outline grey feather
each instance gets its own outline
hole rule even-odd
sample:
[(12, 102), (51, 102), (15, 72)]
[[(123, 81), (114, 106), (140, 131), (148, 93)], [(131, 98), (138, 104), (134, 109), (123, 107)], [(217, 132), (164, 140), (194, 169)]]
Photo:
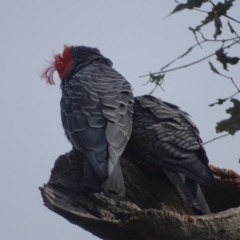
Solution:
[(61, 116), (64, 129), (67, 137), (70, 141), (76, 150), (83, 152), (85, 159), (83, 181), (85, 185), (96, 190), (104, 189), (107, 191), (114, 192), (120, 196), (125, 194), (124, 183), (119, 158), (124, 150), (131, 134), (132, 126), (133, 103), (134, 101), (131, 86), (122, 75), (112, 68), (112, 64), (110, 60), (102, 56), (99, 50), (85, 47), (72, 47), (71, 50), (74, 60), (71, 68), (62, 82)]
[(76, 132), (81, 131), (85, 129), (86, 129), (87, 125), (87, 118), (82, 114), (83, 113), (79, 111), (79, 113), (76, 113), (72, 115), (72, 121), (71, 125), (74, 131)]
[(101, 99), (101, 103), (105, 106), (112, 108), (118, 108), (120, 104), (121, 103), (117, 102), (115, 98), (113, 98), (105, 97)]
[(190, 205), (199, 210), (204, 214), (209, 214), (211, 213), (209, 208), (198, 183), (188, 178), (181, 174), (177, 173), (178, 172), (169, 171), (165, 169), (164, 171), (173, 185), (176, 187), (179, 193), (183, 200), (187, 202)]
[[(120, 176), (117, 178), (112, 178), (114, 179), (109, 178), (103, 185), (103, 187), (107, 189), (111, 192), (117, 192), (119, 193), (119, 197), (123, 197), (125, 194), (125, 188), (124, 181), (121, 168), (120, 163), (121, 162), (117, 161), (117, 165), (113, 168), (110, 168), (109, 171), (113, 176)], [(112, 173), (111, 171), (112, 169)]]
[[(199, 135), (199, 131), (189, 118), (189, 115), (177, 107), (176, 105), (164, 102), (151, 96), (136, 97), (134, 105), (133, 126), (132, 134), (126, 149), (123, 155), (135, 162), (138, 166), (142, 166), (148, 170), (148, 163), (155, 164), (165, 170), (171, 182), (175, 185), (181, 196), (187, 203), (199, 209), (204, 213), (208, 212), (204, 202), (201, 198), (205, 199), (197, 187), (199, 183), (210, 188), (215, 185), (215, 179), (208, 165), (208, 159), (205, 150), (202, 145), (202, 141)], [(189, 180), (187, 185), (180, 179), (179, 174), (184, 176)], [(195, 190), (199, 194), (194, 194)], [(150, 167), (148, 171), (152, 171)], [(202, 203), (204, 206), (199, 205)]]
[(107, 121), (106, 120), (106, 119), (102, 117), (96, 118), (98, 117), (92, 118), (93, 117), (89, 117), (87, 118), (89, 126), (93, 128), (101, 128), (105, 126)]
[[(106, 138), (109, 144), (113, 147), (117, 149), (122, 148), (122, 144), (124, 143), (124, 146), (127, 139), (127, 137), (121, 129), (120, 126), (114, 123), (110, 122), (108, 122), (106, 132)], [(119, 153), (120, 155), (122, 154), (120, 153)]]

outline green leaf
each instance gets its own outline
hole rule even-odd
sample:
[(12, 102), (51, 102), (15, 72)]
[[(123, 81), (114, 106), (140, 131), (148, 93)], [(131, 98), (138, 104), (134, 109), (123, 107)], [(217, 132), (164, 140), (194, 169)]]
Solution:
[(233, 65), (237, 64), (240, 58), (236, 57), (228, 57), (228, 64), (229, 62), (232, 66)]
[(219, 2), (213, 7), (213, 11), (216, 11), (218, 15), (219, 16), (226, 15), (227, 11), (234, 5), (232, 3), (236, 0), (225, 0), (224, 3), (220, 2)]
[(223, 120), (219, 122), (217, 122), (216, 131), (217, 133), (221, 132), (226, 131), (230, 134), (233, 135), (239, 130), (240, 130), (240, 101), (234, 98), (229, 101), (233, 102), (234, 106), (230, 108), (229, 108), (225, 111), (231, 115), (231, 116), (229, 119)]
[(224, 69), (228, 71), (227, 66), (228, 63), (232, 65), (237, 64), (239, 60), (239, 58), (237, 57), (228, 57), (224, 51), (223, 48), (220, 49), (215, 52), (215, 54), (217, 57), (216, 59), (220, 62), (222, 63)]
[(187, 3), (183, 4), (178, 4), (175, 8), (168, 16), (172, 14), (180, 11), (186, 9), (193, 9), (195, 7), (200, 8), (202, 4), (203, 3), (209, 1), (207, 0), (188, 0)]
[[(212, 9), (212, 11), (207, 13), (208, 14), (204, 20), (203, 21), (202, 20), (200, 25), (196, 26), (195, 31), (199, 31), (201, 28), (203, 26), (214, 20), (218, 21), (218, 24), (215, 30), (215, 31), (219, 30), (218, 26), (220, 26), (219, 24), (219, 20), (218, 20), (220, 16), (225, 15), (226, 15), (228, 10), (233, 6), (232, 2), (236, 1), (234, 0), (225, 0), (224, 3), (218, 2)], [(219, 35), (218, 32), (215, 32), (216, 35)], [(215, 23), (216, 25), (216, 22)]]
[(181, 55), (170, 62), (166, 65), (162, 67), (160, 71), (161, 71), (168, 67), (173, 63), (178, 60), (178, 59), (183, 58), (192, 51), (193, 47), (189, 47), (186, 52)]
[(216, 11), (215, 13), (214, 22), (215, 28), (215, 32), (213, 36), (215, 40), (219, 34), (220, 35), (222, 33), (221, 29), (222, 27), (222, 23), (219, 16), (218, 15)]
[(215, 68), (211, 62), (212, 61), (208, 61), (208, 62), (210, 66), (210, 68), (214, 73), (219, 74), (218, 70)]
[(231, 25), (229, 19), (228, 22), (228, 26), (232, 34), (233, 33), (234, 35), (235, 31)]
[(152, 83), (154, 83), (159, 86), (163, 83), (164, 78), (165, 74), (163, 74), (155, 75), (150, 73), (150, 77), (149, 81)]
[(219, 101), (211, 104), (208, 105), (211, 107), (213, 107), (215, 105), (221, 105), (228, 99), (226, 98), (224, 99), (216, 99)]

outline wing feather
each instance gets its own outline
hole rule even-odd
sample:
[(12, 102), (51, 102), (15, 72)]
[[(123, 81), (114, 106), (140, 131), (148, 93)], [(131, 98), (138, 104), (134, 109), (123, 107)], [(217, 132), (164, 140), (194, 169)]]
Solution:
[(99, 188), (96, 182), (98, 178), (103, 187), (107, 187), (111, 191), (115, 191), (120, 195), (124, 195), (125, 191), (121, 169), (119, 162), (119, 158), (124, 150), (132, 132), (133, 96), (131, 86), (119, 73), (112, 68), (106, 65), (97, 63), (87, 66), (76, 73), (68, 83), (62, 86), (63, 96), (61, 103), (62, 114), (62, 120), (66, 135), (76, 149), (84, 153), (86, 164), (86, 173), (93, 174), (94, 171), (97, 175), (90, 180), (88, 175), (84, 177), (84, 181), (89, 182), (92, 187)]
[(142, 158), (149, 160), (166, 167), (167, 169), (180, 172), (202, 184), (207, 186), (211, 186), (215, 184), (214, 178), (209, 168), (206, 153), (201, 143), (202, 142), (197, 128), (190, 120), (187, 113), (184, 112), (174, 105), (162, 101), (151, 96), (144, 96), (142, 97), (135, 98), (134, 111), (133, 140), (135, 145), (141, 146), (141, 150), (140, 150)]

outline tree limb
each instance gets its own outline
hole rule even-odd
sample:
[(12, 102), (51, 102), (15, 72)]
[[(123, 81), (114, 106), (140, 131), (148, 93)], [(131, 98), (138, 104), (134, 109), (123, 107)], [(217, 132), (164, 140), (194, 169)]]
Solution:
[(240, 176), (234, 172), (230, 170), (221, 169), (211, 166), (217, 182), (217, 187), (210, 189), (202, 188), (210, 208), (214, 214), (202, 216), (196, 216), (192, 208), (182, 201), (175, 188), (173, 187), (164, 174), (160, 175), (149, 174), (131, 164), (127, 159), (121, 159), (122, 168), (126, 187), (126, 197), (120, 201), (116, 199), (107, 197), (105, 193), (90, 193), (87, 189), (80, 185), (82, 177), (83, 165), (83, 156), (72, 151), (59, 157), (56, 161), (48, 183), (40, 188), (44, 203), (49, 209), (84, 229), (103, 239), (110, 240), (130, 240), (185, 239), (239, 239), (240, 229)]

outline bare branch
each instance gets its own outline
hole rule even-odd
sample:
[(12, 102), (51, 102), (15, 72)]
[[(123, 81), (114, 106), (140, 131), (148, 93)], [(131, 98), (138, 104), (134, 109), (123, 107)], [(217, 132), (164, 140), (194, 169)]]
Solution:
[(215, 240), (222, 239), (227, 239), (238, 240), (240, 229), (240, 176), (232, 170), (222, 169), (212, 166), (210, 167), (216, 179), (217, 185), (211, 188), (202, 187), (206, 199), (213, 214), (201, 216), (197, 216), (191, 207), (183, 201), (177, 191), (164, 174), (154, 175), (148, 173), (132, 164), (130, 159), (121, 159), (122, 170), (126, 184), (126, 195), (124, 199), (116, 201), (103, 193), (90, 193), (79, 186), (82, 176), (84, 165), (84, 161), (83, 156), (77, 156), (72, 153), (68, 153), (58, 158), (51, 172), (51, 176), (49, 182), (40, 188), (44, 204), (48, 209), (56, 213), (66, 219), (71, 223), (76, 225), (92, 233), (102, 239), (109, 240), (147, 240), (170, 239), (174, 240), (187, 239), (202, 240), (202, 238)]
[(234, 81), (232, 77), (230, 78), (234, 86), (237, 88), (238, 92), (240, 92), (240, 90)]
[[(228, 21), (228, 25), (230, 29), (231, 33), (234, 33), (238, 38), (239, 36), (236, 31), (235, 31), (230, 23), (229, 19)], [(238, 42), (239, 43), (240, 45), (240, 42)]]
[(204, 13), (208, 13), (208, 11), (201, 10), (197, 8), (194, 7), (193, 9), (200, 12)]
[(240, 23), (240, 21), (237, 20), (227, 15), (222, 15), (225, 16), (227, 18), (231, 19), (232, 21), (236, 21), (234, 22)]
[[(194, 44), (194, 45), (190, 47), (181, 55), (170, 62), (166, 65), (161, 68), (160, 71), (160, 72), (164, 69), (168, 67), (173, 63), (178, 60), (184, 57), (189, 53), (197, 46), (198, 46), (198, 44)], [(217, 40), (211, 39), (206, 39), (200, 31), (198, 32), (203, 36), (201, 37), (205, 40), (199, 42), (199, 44), (202, 44), (206, 42), (221, 42), (225, 43), (223, 42), (233, 41), (237, 39), (240, 39), (240, 37), (236, 37), (228, 39)], [(144, 77), (149, 75), (142, 75), (144, 76), (138, 76), (140, 77)]]
[(210, 0), (208, 1), (213, 5), (211, 6), (215, 7), (215, 4)]
[(192, 32), (194, 35), (196, 41), (201, 49), (202, 49), (202, 47), (199, 41), (198, 40), (197, 36), (196, 35), (196, 30), (192, 29), (194, 28), (189, 27), (189, 30), (192, 31)]
[[(150, 73), (154, 75), (157, 74), (162, 74), (168, 72), (174, 71), (179, 69), (188, 67), (194, 65), (211, 57), (215, 55), (215, 52), (211, 54), (194, 62), (192, 62), (188, 64), (184, 65), (174, 68), (162, 71), (162, 70), (158, 72), (152, 73)], [(234, 41), (234, 42), (222, 48), (223, 49), (229, 48), (235, 44), (239, 42), (238, 41)], [(145, 74), (147, 75), (143, 75), (139, 76), (139, 78), (146, 77), (146, 76), (150, 76), (150, 74)], [(198, 45), (197, 43), (196, 46)]]
[(208, 105), (211, 107), (215, 105), (221, 105), (222, 104), (227, 100), (232, 98), (236, 95), (240, 93), (240, 91), (237, 91), (237, 92), (230, 96), (226, 98), (222, 99), (216, 99), (219, 101), (211, 104)]
[(220, 73), (213, 65), (210, 61), (208, 62), (212, 71), (217, 74), (225, 78), (230, 79), (235, 87), (238, 91), (239, 93), (240, 90), (234, 81), (232, 77), (229, 77)]
[(216, 140), (227, 136), (231, 134), (228, 133), (223, 135), (222, 135), (218, 137), (216, 137), (202, 144), (205, 145)]

